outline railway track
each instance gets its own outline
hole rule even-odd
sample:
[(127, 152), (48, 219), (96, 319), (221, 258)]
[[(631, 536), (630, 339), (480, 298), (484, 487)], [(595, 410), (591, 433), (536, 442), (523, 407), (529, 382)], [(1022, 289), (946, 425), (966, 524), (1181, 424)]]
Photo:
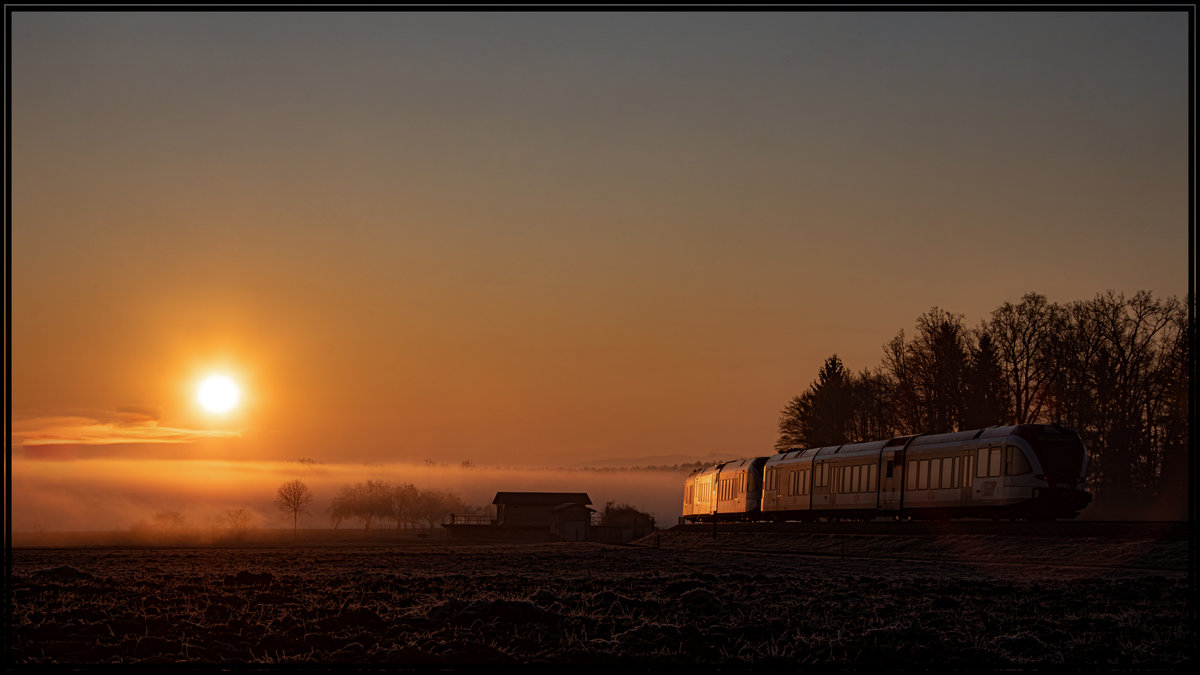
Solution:
[(882, 522), (738, 523), (679, 525), (662, 533), (667, 546), (743, 555), (800, 557), (816, 560), (876, 561), (891, 565), (929, 564), (1069, 570), (1116, 571), (1157, 574), (1184, 574), (1189, 568), (1190, 524), (1173, 522), (1102, 522), (1096, 521), (1041, 523), (976, 521), (932, 522)]
[(1190, 539), (1192, 535), (1192, 524), (1184, 522), (1164, 521), (1072, 521), (1036, 522), (973, 520), (939, 521), (911, 521), (903, 522), (879, 520), (864, 522), (827, 522), (743, 523), (731, 522), (712, 524), (683, 524), (672, 527), (667, 531), (686, 533), (714, 533), (719, 538), (721, 534), (825, 534), (935, 536), (958, 535), (978, 535), (1051, 539), (1080, 538), (1153, 540), (1177, 541)]
[(1133, 572), (1163, 574), (1182, 574), (1188, 572), (1183, 566), (1168, 566), (1115, 563), (1061, 562), (1036, 559), (1026, 559), (962, 556), (923, 556), (883, 554), (875, 555), (858, 553), (850, 554), (835, 552), (773, 550), (735, 547), (711, 546), (704, 550), (767, 556), (778, 556), (831, 560), (885, 561), (891, 565), (930, 564), (939, 565), (953, 564), (974, 567), (992, 567), (996, 568), (1011, 567), (1068, 570), (1088, 570)]

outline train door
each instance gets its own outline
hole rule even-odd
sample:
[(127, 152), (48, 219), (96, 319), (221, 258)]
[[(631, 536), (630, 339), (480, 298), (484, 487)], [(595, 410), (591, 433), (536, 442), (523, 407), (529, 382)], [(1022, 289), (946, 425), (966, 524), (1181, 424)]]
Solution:
[(880, 510), (899, 510), (901, 503), (901, 495), (903, 472), (903, 453), (898, 453), (893, 450), (886, 450), (880, 455), (879, 480), (879, 500), (878, 505)]
[(1003, 496), (1002, 475), (1002, 446), (998, 444), (990, 444), (986, 447), (977, 449), (974, 464), (975, 474), (973, 480), (972, 499), (976, 502), (988, 502), (999, 499)]
[(833, 467), (829, 462), (814, 456), (813, 467), (813, 489), (810, 508), (818, 510), (831, 507), (831, 488)]

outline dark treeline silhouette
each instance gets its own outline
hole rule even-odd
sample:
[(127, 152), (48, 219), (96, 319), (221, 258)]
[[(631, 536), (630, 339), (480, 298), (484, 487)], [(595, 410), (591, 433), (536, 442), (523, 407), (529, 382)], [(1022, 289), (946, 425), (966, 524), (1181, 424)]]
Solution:
[(935, 308), (919, 317), (911, 340), (901, 331), (884, 346), (882, 364), (856, 374), (848, 371), (836, 354), (827, 359), (809, 389), (789, 402), (780, 415), (778, 444), (812, 447), (876, 440), (904, 434), (945, 432), (1008, 424), (1057, 423), (1078, 430), (1089, 451), (1088, 481), (1098, 507), (1161, 505), (1176, 513), (1186, 506), (1188, 458), (1188, 387), (1189, 311), (1177, 298), (1157, 299), (1144, 290), (1131, 297), (1109, 291), (1089, 300), (1059, 305), (1031, 292), (1015, 304), (1006, 301), (973, 329), (965, 326), (963, 316)]
[(380, 520), (393, 522), (396, 529), (413, 526), (433, 527), (451, 513), (474, 513), (483, 509), (466, 505), (458, 495), (451, 492), (431, 490), (421, 490), (410, 484), (393, 485), (389, 482), (368, 480), (350, 485), (343, 486), (331, 502), (328, 513), (336, 529), (345, 519), (357, 519), (362, 522), (365, 530), (370, 530), (372, 523)]
[(653, 516), (627, 503), (618, 503), (614, 501), (608, 501), (601, 513), (600, 524), (606, 526), (618, 526), (634, 528), (640, 523), (646, 524), (646, 529), (653, 529), (654, 520)]

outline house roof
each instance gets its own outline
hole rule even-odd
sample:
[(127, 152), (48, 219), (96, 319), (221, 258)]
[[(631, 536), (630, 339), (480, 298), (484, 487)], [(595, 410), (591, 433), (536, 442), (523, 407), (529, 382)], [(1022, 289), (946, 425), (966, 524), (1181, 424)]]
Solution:
[(592, 502), (586, 493), (544, 492), (497, 492), (492, 504), (544, 506), (553, 507), (567, 504), (590, 505)]
[(549, 511), (556, 513), (572, 509), (580, 509), (593, 514), (596, 510), (577, 502), (565, 502), (549, 509)]

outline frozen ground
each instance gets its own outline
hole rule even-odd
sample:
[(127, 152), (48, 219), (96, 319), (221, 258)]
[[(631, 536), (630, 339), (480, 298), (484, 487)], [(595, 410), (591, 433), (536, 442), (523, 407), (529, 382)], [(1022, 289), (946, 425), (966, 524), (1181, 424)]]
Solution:
[(1066, 544), (1054, 539), (963, 535), (917, 538), (814, 534), (777, 537), (764, 532), (708, 538), (696, 531), (653, 535), (634, 547), (593, 544), (338, 546), (300, 548), (92, 549), (19, 549), (12, 551), (13, 622), (10, 632), (10, 663), (187, 662), (227, 663), (352, 662), (443, 665), (565, 663), (577, 664), (650, 663), (877, 666), (984, 668), (1178, 669), (1191, 661), (1187, 541), (1082, 538)]

